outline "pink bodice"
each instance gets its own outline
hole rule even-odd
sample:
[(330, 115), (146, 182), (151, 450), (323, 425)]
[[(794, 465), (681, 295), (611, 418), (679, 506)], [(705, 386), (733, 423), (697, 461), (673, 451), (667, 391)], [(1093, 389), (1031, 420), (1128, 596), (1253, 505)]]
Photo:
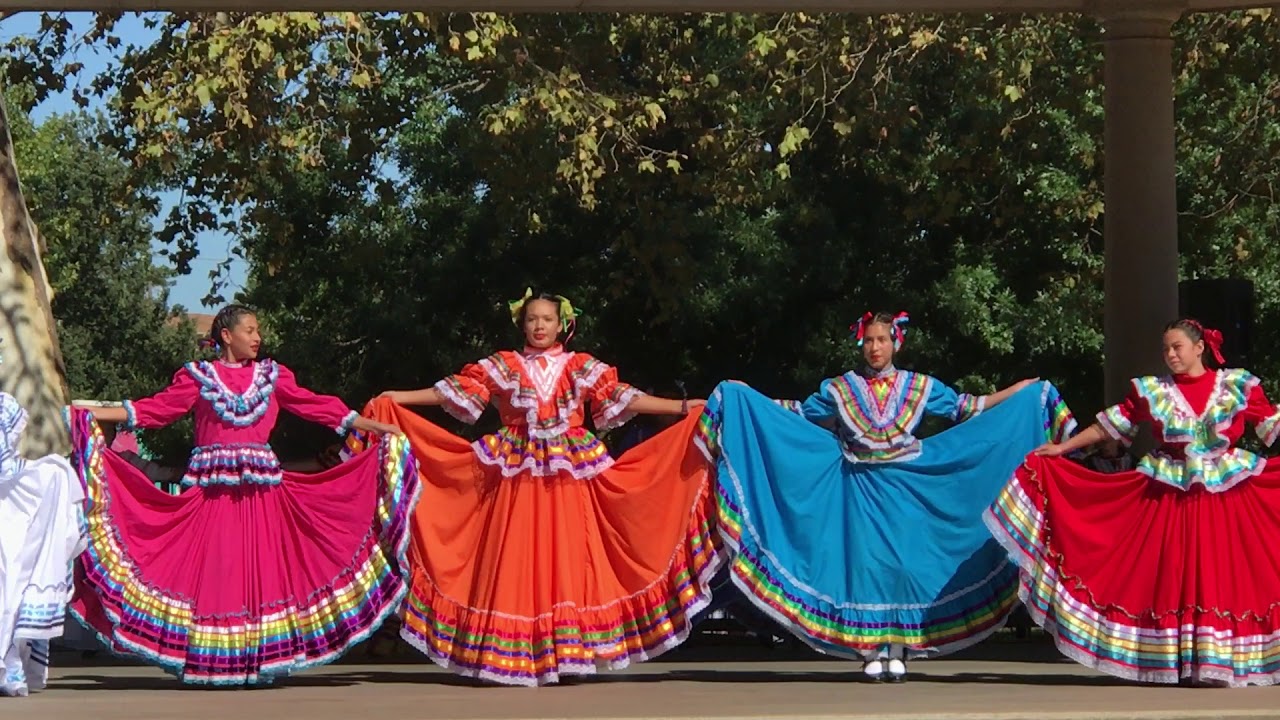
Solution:
[(195, 444), (183, 485), (238, 484), (242, 482), (269, 484), (279, 483), (281, 473), (278, 461), (268, 442), (282, 408), (304, 419), (332, 428), (341, 435), (347, 433), (358, 415), (337, 398), (314, 393), (298, 385), (292, 372), (274, 361), (264, 360), (237, 365), (215, 362), (188, 363), (176, 372), (169, 387), (150, 397), (124, 403), (130, 428), (158, 428), (172, 423), (194, 409)]

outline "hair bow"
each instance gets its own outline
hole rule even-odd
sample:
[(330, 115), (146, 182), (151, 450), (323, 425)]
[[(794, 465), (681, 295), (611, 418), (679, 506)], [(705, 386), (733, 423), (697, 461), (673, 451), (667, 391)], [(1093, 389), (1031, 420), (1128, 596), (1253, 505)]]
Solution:
[[(899, 350), (904, 342), (910, 315), (904, 311), (900, 311), (892, 319), (890, 323), (890, 329), (895, 351)], [(854, 338), (859, 348), (863, 345), (867, 328), (873, 324), (876, 316), (871, 312), (866, 312), (856, 323), (850, 326), (850, 330), (854, 333)]]
[[(561, 321), (562, 331), (570, 332), (575, 323), (579, 313), (569, 299), (560, 295), (555, 295), (558, 301), (558, 311)], [(508, 303), (513, 324), (520, 326), (520, 314), (524, 307), (534, 296), (532, 289), (528, 287), (523, 297)]]
[(1225, 365), (1225, 360), (1222, 354), (1221, 350), (1224, 340), (1224, 336), (1220, 330), (1206, 327), (1199, 322), (1194, 320), (1189, 323), (1199, 330), (1203, 340), (1211, 352), (1216, 362), (1220, 366)]
[(531, 288), (527, 288), (523, 297), (508, 303), (513, 324), (519, 325), (520, 318), (520, 314), (525, 304), (534, 296)]

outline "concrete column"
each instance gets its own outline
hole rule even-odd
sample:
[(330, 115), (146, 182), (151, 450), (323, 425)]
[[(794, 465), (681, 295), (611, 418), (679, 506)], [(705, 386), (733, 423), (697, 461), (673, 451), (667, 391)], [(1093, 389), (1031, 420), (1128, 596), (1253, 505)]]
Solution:
[(1124, 394), (1129, 378), (1161, 371), (1160, 330), (1178, 313), (1178, 252), (1171, 26), (1180, 14), (1180, 7), (1156, 8), (1128, 11), (1110, 7), (1101, 12), (1103, 24), (1105, 102), (1104, 167), (1105, 212), (1104, 219), (1105, 259), (1105, 383), (1107, 403), (1115, 402)]

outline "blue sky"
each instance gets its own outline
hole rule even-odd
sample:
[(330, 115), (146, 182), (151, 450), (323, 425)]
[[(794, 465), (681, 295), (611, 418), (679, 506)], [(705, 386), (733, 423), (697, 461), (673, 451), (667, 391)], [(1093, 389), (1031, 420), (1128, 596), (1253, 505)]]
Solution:
[[(193, 312), (211, 311), (217, 308), (204, 308), (200, 300), (210, 289), (209, 273), (220, 263), (231, 257), (233, 239), (221, 233), (206, 233), (198, 238), (199, 256), (192, 264), (191, 274), (176, 278), (170, 293), (170, 302)], [(144, 27), (140, 17), (128, 14), (117, 26), (116, 31), (123, 41), (122, 46), (149, 44), (155, 36), (155, 32)], [(0, 22), (0, 36), (7, 38), (22, 35), (33, 35), (39, 32), (39, 13), (24, 12)], [(104, 48), (88, 48), (79, 52), (76, 59), (84, 64), (82, 78), (86, 81), (103, 70), (112, 57), (111, 51)], [(51, 97), (37, 107), (33, 115), (37, 122), (54, 114), (73, 112), (77, 109), (68, 91)], [(233, 285), (222, 292), (229, 297), (245, 280), (247, 269), (243, 260), (236, 258), (232, 264), (230, 277)], [(92, 13), (69, 13), (68, 17), (77, 29), (85, 28), (92, 17)], [(162, 204), (160, 218), (179, 200), (177, 193), (168, 193), (161, 196)], [(157, 262), (166, 263), (165, 259), (157, 257)]]

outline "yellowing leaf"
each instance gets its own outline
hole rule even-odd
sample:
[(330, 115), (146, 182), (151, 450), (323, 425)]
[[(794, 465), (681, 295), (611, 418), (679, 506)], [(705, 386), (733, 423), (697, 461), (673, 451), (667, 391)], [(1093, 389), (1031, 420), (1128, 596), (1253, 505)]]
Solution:
[(808, 128), (797, 124), (793, 124), (788, 127), (778, 148), (781, 157), (786, 157), (798, 151), (803, 144), (810, 136), (810, 132)]
[(649, 117), (651, 126), (655, 126), (660, 122), (665, 120), (666, 116), (661, 106), (654, 102), (649, 102), (644, 105), (644, 111)]

